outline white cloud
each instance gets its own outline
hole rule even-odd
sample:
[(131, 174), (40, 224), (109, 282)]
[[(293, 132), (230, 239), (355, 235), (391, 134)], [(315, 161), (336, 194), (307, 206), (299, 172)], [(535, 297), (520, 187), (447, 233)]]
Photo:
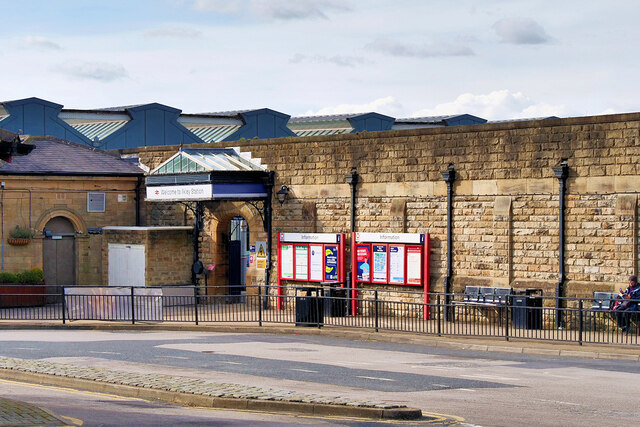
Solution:
[(490, 120), (504, 120), (522, 118), (529, 118), (565, 115), (565, 105), (553, 105), (541, 102), (537, 102), (520, 92), (511, 92), (507, 90), (499, 90), (487, 94), (475, 95), (468, 92), (457, 97), (455, 101), (440, 104), (430, 109), (423, 109), (413, 113), (411, 117), (434, 116), (466, 113)]
[(358, 65), (368, 64), (370, 62), (361, 57), (357, 56), (335, 55), (330, 56), (322, 55), (308, 55), (297, 53), (288, 61), (295, 64), (304, 62), (315, 63), (326, 63), (344, 67), (354, 67)]
[(188, 28), (172, 27), (168, 27), (164, 28), (150, 29), (143, 32), (143, 36), (151, 38), (197, 38), (202, 36), (202, 32)]
[(304, 113), (303, 116), (318, 115), (346, 114), (357, 113), (376, 112), (394, 117), (398, 117), (398, 116), (402, 110), (402, 106), (393, 96), (387, 96), (389, 97), (380, 98), (368, 103), (362, 104), (342, 104), (334, 106), (325, 107), (315, 111), (310, 110)]
[(330, 0), (218, 0), (193, 0), (193, 6), (196, 10), (229, 14), (251, 14), (264, 19), (283, 20), (314, 19), (328, 19), (327, 12), (337, 10), (351, 10), (347, 3)]
[(67, 75), (67, 76), (83, 80), (94, 80), (104, 82), (110, 82), (126, 78), (128, 74), (126, 70), (122, 65), (106, 63), (107, 62), (92, 61), (94, 62), (81, 62), (61, 64), (54, 68), (54, 71)]
[(542, 44), (550, 42), (551, 38), (545, 31), (542, 26), (533, 20), (528, 18), (506, 18), (496, 22), (493, 27), (503, 43), (518, 44)]
[(398, 42), (394, 40), (386, 39), (379, 39), (367, 45), (367, 47), (378, 52), (392, 56), (399, 57), (411, 57), (426, 58), (435, 57), (458, 56), (469, 56), (474, 55), (473, 49), (465, 45), (456, 43), (442, 43), (434, 44), (412, 45)]
[(19, 47), (22, 48), (40, 50), (61, 50), (61, 46), (49, 39), (43, 37), (35, 36), (26, 36), (15, 40), (15, 44)]

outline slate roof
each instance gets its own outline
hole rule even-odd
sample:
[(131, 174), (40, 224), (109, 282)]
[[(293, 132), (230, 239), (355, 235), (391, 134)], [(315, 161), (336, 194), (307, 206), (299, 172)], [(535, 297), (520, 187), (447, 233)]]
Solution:
[(7, 174), (66, 175), (92, 175), (129, 176), (144, 175), (144, 171), (136, 166), (105, 153), (79, 144), (53, 137), (31, 137), (25, 142), (35, 144), (35, 148), (28, 156), (15, 157), (12, 162), (0, 166), (0, 174)]

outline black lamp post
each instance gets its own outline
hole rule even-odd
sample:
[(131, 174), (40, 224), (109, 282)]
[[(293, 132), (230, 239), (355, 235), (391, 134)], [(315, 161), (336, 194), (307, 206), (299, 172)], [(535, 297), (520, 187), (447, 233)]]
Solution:
[(558, 328), (562, 326), (563, 320), (563, 314), (562, 309), (564, 301), (560, 299), (564, 297), (564, 287), (566, 279), (565, 268), (565, 204), (566, 182), (569, 174), (568, 159), (562, 159), (560, 165), (553, 168), (554, 173), (559, 182), (560, 191), (559, 198), (559, 270), (558, 281), (556, 287), (556, 320), (555, 324)]
[(453, 187), (456, 177), (456, 172), (453, 163), (450, 163), (446, 171), (440, 172), (447, 185), (447, 267), (444, 285), (445, 297), (445, 306), (444, 317), (445, 321), (449, 320), (453, 320), (450, 308), (451, 293), (453, 270), (453, 235), (452, 231), (453, 227)]

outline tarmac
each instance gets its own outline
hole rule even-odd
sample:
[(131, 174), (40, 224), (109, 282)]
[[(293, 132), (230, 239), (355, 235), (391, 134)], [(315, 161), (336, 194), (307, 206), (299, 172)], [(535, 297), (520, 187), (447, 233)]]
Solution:
[[(304, 414), (309, 415), (325, 415), (379, 419), (418, 419), (424, 416), (419, 409), (399, 406), (377, 401), (365, 401), (328, 397), (317, 394), (304, 394), (283, 390), (213, 382), (212, 381), (155, 374), (142, 374), (40, 361), (0, 357), (0, 378), (110, 393), (124, 396), (160, 400), (191, 406)], [(477, 337), (451, 337), (391, 332), (375, 332), (367, 330), (328, 328), (311, 328), (287, 326), (252, 326), (232, 324), (201, 325), (185, 324), (128, 324), (90, 321), (63, 325), (57, 322), (0, 321), (0, 329), (72, 329), (114, 331), (183, 331), (270, 334), (300, 334), (335, 337), (356, 340), (391, 342), (484, 352), (494, 352), (591, 359), (601, 359), (640, 362), (640, 349), (636, 346), (606, 345), (579, 345), (572, 343), (509, 340)], [(57, 419), (44, 410), (19, 402), (0, 399), (0, 425), (60, 425)], [(41, 417), (39, 422), (28, 424), (18, 424), (28, 413), (30, 417)]]

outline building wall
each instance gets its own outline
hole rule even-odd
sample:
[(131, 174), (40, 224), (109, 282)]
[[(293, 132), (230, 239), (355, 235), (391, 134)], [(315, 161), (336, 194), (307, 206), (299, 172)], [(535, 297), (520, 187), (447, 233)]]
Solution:
[(103, 266), (101, 281), (104, 285), (108, 284), (109, 261), (108, 256), (108, 247), (109, 243), (145, 245), (145, 278), (146, 286), (181, 285), (191, 285), (191, 267), (193, 260), (193, 238), (192, 230), (158, 230), (134, 227), (127, 230), (104, 230), (101, 261)]
[[(75, 243), (76, 263), (76, 283), (82, 285), (93, 285), (100, 284), (102, 279), (102, 235), (88, 234), (88, 228), (96, 228), (111, 225), (135, 225), (136, 215), (135, 191), (137, 178), (69, 176), (64, 177), (48, 176), (19, 176), (3, 175), (0, 179), (5, 185), (4, 190), (0, 190), (0, 215), (1, 219), (0, 236), (3, 245), (2, 258), (3, 270), (13, 272), (43, 267), (42, 256), (43, 229), (50, 219), (57, 216), (63, 216), (71, 221), (76, 231)], [(27, 246), (12, 246), (7, 243), (10, 231), (17, 225), (29, 228), (34, 232), (35, 236)], [(96, 213), (87, 211), (87, 192), (105, 192), (105, 212)]]
[[(348, 232), (350, 191), (344, 177), (354, 167), (359, 174), (356, 231), (429, 232), (432, 239), (432, 281), (434, 290), (442, 290), (446, 266), (446, 185), (441, 174), (451, 162), (456, 170), (453, 237), (454, 289), (463, 289), (465, 285), (480, 284), (543, 287), (546, 295), (552, 295), (558, 278), (558, 235), (559, 183), (552, 169), (566, 158), (570, 169), (566, 202), (566, 255), (568, 295), (590, 295), (593, 290), (613, 290), (626, 283), (627, 276), (638, 271), (638, 238), (637, 195), (640, 191), (640, 113), (618, 115), (354, 134), (306, 138), (240, 141), (215, 146), (239, 146), (276, 173), (276, 190), (283, 184), (291, 188), (291, 199), (281, 207), (275, 202), (273, 232)], [(126, 152), (138, 152), (143, 163), (153, 168), (173, 154), (179, 147), (150, 147)]]

